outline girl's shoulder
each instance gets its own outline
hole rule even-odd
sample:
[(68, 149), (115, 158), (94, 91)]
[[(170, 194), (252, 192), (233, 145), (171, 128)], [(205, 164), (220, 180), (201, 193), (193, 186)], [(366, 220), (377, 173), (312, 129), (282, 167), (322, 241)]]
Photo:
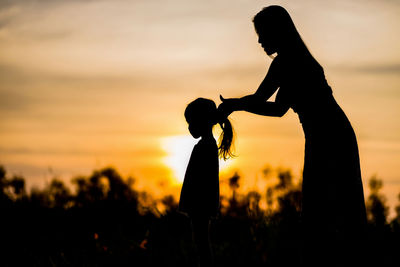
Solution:
[(214, 138), (210, 138), (204, 139), (202, 138), (196, 145), (196, 149), (204, 151), (209, 150), (218, 150), (218, 147), (216, 142)]
[(213, 138), (201, 138), (199, 142), (196, 144), (199, 146), (216, 146), (217, 144), (216, 145), (216, 140)]

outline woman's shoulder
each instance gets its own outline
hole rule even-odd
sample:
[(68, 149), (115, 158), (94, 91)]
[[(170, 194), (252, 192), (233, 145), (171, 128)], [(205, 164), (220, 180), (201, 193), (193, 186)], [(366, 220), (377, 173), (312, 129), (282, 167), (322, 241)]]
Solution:
[(281, 56), (277, 55), (272, 61), (269, 66), (268, 68), (268, 72), (267, 76), (272, 77), (274, 78), (272, 79), (278, 79), (279, 81), (279, 78), (284, 69), (284, 64), (282, 61)]
[(307, 77), (324, 76), (324, 71), (322, 67), (315, 58), (311, 56), (301, 55), (289, 57), (288, 56), (284, 57), (282, 56), (278, 58), (277, 64), (280, 69), (286, 73), (291, 73), (291, 74), (305, 78)]
[(274, 57), (270, 65), (270, 68), (279, 68), (283, 63), (282, 56), (278, 55)]

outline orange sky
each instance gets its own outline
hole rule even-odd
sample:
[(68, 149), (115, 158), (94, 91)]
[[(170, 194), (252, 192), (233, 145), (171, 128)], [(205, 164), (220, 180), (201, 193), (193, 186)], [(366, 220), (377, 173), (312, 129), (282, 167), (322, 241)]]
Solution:
[[(178, 179), (171, 177), (186, 167), (183, 159), (180, 168), (174, 165), (192, 149), (183, 115), (186, 104), (198, 96), (214, 99), (218, 104), (218, 94), (233, 97), (253, 93), (266, 73), (270, 61), (259, 46), (251, 21), (252, 16), (264, 6), (271, 4), (281, 4), (287, 8), (310, 50), (325, 69), (327, 79), (334, 91), (334, 95), (349, 117), (358, 136), (364, 184), (375, 173), (384, 181), (384, 191), (393, 209), (400, 186), (400, 79), (399, 20), (400, 2), (387, 0), (283, 1), (225, 0), (209, 1), (175, 0), (166, 2), (153, 0), (47, 1), (1, 1), (0, 7), (0, 161), (11, 174), (23, 174), (29, 185), (42, 186), (54, 176), (67, 180), (78, 174), (88, 174), (95, 168), (113, 165), (125, 175), (136, 177), (138, 187), (158, 192), (169, 192), (168, 184), (177, 184)], [(232, 119), (237, 135), (236, 151), (237, 156), (224, 170), (229, 174), (238, 169), (243, 176), (243, 188), (254, 188), (264, 165), (291, 167), (296, 176), (300, 176), (303, 160), (303, 135), (298, 119), (292, 111), (280, 119), (262, 117), (241, 113), (232, 114)]]

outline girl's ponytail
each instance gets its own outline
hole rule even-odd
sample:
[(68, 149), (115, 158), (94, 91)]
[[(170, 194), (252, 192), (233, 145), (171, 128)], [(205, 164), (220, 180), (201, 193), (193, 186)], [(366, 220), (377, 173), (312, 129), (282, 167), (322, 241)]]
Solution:
[(234, 132), (231, 124), (228, 118), (227, 117), (219, 121), (220, 127), (221, 125), (222, 132), (219, 138), (219, 156), (225, 160), (229, 158), (234, 157), (232, 150), (234, 136)]

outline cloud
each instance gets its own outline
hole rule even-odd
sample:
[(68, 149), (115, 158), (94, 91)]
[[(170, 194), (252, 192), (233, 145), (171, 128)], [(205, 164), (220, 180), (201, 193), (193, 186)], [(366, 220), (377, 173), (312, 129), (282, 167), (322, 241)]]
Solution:
[(85, 86), (98, 84), (107, 85), (119, 85), (123, 83), (142, 85), (153, 80), (153, 77), (144, 75), (146, 73), (115, 73), (105, 70), (89, 72), (69, 71), (54, 69), (53, 70), (45, 69), (41, 70), (26, 66), (20, 66), (19, 64), (1, 63), (0, 61), (0, 89), (6, 87), (3, 85), (18, 87), (27, 84), (34, 86), (36, 83), (47, 82), (55, 84), (73, 85), (80, 84)]
[(383, 74), (400, 74), (400, 63), (396, 64), (390, 64), (374, 65), (360, 66), (355, 68), (356, 71), (364, 73)]
[(57, 156), (58, 155), (66, 156), (67, 155), (77, 156), (82, 155), (90, 156), (97, 155), (102, 155), (125, 156), (139, 155), (142, 157), (152, 157), (156, 156), (159, 157), (165, 155), (165, 152), (155, 147), (137, 148), (133, 147), (123, 148), (117, 151), (112, 148), (99, 148), (95, 149), (91, 148), (65, 148), (59, 147), (39, 148), (17, 147), (0, 147), (0, 155), (11, 155), (9, 154), (17, 155), (42, 155), (44, 154)]
[(31, 102), (31, 98), (30, 97), (19, 92), (14, 90), (4, 90), (0, 88), (0, 110), (5, 116), (9, 111), (18, 110), (24, 112), (28, 111)]
[(396, 75), (400, 74), (400, 63), (388, 63), (386, 64), (374, 64), (352, 65), (342, 65), (332, 66), (331, 69), (336, 71), (350, 73), (372, 74), (379, 75)]
[(0, 40), (5, 41), (16, 41), (20, 42), (33, 41), (40, 41), (63, 40), (69, 37), (74, 33), (72, 29), (66, 25), (67, 26), (58, 26), (55, 24), (47, 23), (47, 20), (42, 18), (48, 15), (41, 12), (33, 12), (32, 10), (28, 12), (20, 7), (12, 6), (1, 10), (0, 8)]

